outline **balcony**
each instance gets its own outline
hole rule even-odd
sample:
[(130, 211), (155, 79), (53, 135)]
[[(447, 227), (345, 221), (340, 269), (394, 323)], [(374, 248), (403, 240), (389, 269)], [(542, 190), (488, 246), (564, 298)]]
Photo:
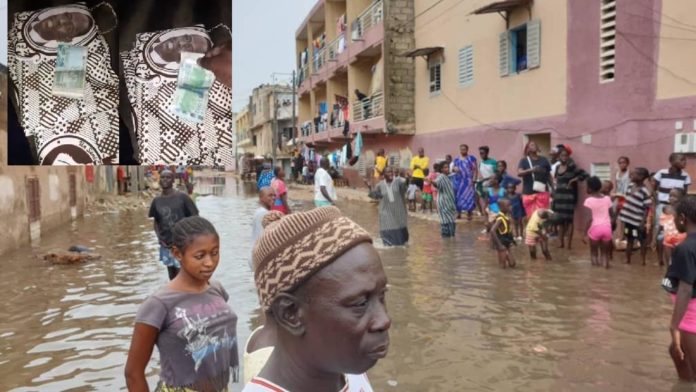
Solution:
[(317, 73), (322, 69), (326, 62), (326, 51), (327, 47), (325, 46), (322, 48), (314, 51), (313, 66), (313, 73)]
[(346, 51), (346, 43), (345, 38), (343, 34), (341, 34), (333, 41), (327, 45), (326, 49), (326, 60), (331, 61), (337, 61), (338, 56)]
[(362, 40), (368, 30), (374, 26), (381, 23), (383, 19), (383, 3), (381, 0), (376, 2), (360, 14), (352, 24), (351, 29), (351, 35), (352, 41), (358, 41)]
[(370, 98), (366, 98), (360, 101), (355, 101), (353, 104), (353, 122), (357, 122), (364, 121), (384, 115), (383, 94), (380, 90)]

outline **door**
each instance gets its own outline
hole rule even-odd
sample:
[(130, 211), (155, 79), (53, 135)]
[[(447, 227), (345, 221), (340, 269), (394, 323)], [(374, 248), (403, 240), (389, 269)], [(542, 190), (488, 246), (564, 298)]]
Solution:
[(537, 134), (526, 134), (524, 138), (524, 142), (525, 146), (528, 142), (535, 142), (539, 148), (539, 155), (547, 157), (549, 156), (549, 152), (551, 148), (551, 133), (539, 133)]

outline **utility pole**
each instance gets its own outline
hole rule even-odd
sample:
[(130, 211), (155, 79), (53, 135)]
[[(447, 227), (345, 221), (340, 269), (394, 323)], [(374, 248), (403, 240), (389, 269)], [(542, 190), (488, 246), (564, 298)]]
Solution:
[(273, 165), (276, 166), (276, 152), (278, 141), (277, 143), (278, 137), (278, 117), (277, 119), (278, 111), (277, 89), (274, 83), (273, 87), (273, 99), (274, 107), (273, 105), (274, 117), (273, 123), (272, 148), (272, 153)]
[(296, 144), (297, 122), (296, 109), (296, 91), (297, 87), (296, 80), (296, 73), (294, 69), (292, 72), (292, 130), (293, 128), (292, 134), (293, 146), (297, 145)]

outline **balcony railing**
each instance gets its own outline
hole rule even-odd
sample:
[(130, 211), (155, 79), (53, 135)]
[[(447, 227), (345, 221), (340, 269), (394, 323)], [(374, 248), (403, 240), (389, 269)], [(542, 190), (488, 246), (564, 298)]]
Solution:
[(345, 37), (342, 33), (333, 41), (327, 45), (326, 50), (326, 61), (332, 61), (336, 59), (336, 57), (344, 51), (346, 47)]
[(383, 4), (382, 0), (377, 1), (362, 13), (356, 19), (352, 24), (351, 28), (352, 32), (351, 36), (353, 41), (360, 40), (366, 31), (375, 25), (379, 24), (383, 18)]
[(381, 91), (372, 95), (372, 97), (353, 102), (353, 121), (356, 122), (362, 121), (377, 117), (382, 116), (384, 112), (383, 107), (383, 94)]
[(315, 73), (319, 71), (324, 65), (326, 61), (326, 46), (320, 49), (315, 49), (315, 54), (313, 60), (313, 72)]

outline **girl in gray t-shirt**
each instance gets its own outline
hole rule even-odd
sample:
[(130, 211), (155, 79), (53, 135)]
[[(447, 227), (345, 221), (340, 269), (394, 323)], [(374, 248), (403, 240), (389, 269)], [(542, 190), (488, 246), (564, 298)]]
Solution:
[(147, 298), (138, 310), (135, 319), (135, 326), (125, 370), (128, 390), (146, 390), (145, 369), (151, 357), (153, 346), (157, 346), (160, 353), (160, 379), (156, 391), (178, 390), (213, 391), (224, 391), (228, 388), (231, 372), (234, 383), (238, 381), (238, 369), (239, 365), (236, 330), (237, 316), (227, 303), (229, 296), (219, 282), (210, 279), (219, 262), (219, 236), (210, 222), (203, 218), (196, 216), (180, 220), (172, 230), (172, 253), (181, 265), (181, 271), (172, 281)]

